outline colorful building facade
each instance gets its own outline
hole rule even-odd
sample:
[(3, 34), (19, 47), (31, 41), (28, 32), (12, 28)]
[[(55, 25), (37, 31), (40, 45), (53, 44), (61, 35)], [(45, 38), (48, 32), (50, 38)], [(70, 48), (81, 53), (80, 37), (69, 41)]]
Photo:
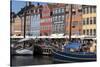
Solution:
[(40, 34), (43, 35), (50, 35), (51, 34), (51, 30), (52, 28), (51, 27), (52, 23), (51, 12), (49, 7), (47, 6), (49, 5), (42, 5), (41, 12), (41, 16), (40, 29)]
[(38, 7), (37, 9), (33, 9), (34, 12), (31, 14), (31, 19), (30, 28), (30, 32), (31, 36), (40, 36), (40, 15)]
[(21, 36), (22, 35), (21, 28), (21, 18), (13, 12), (11, 12), (10, 25), (10, 30), (11, 34), (10, 32), (11, 36)]
[[(30, 5), (29, 5), (25, 7), (19, 12), (19, 14), (21, 18), (21, 24), (22, 22), (21, 26), (22, 24), (22, 31), (24, 35), (24, 28), (25, 30), (25, 35), (28, 36), (39, 36), (40, 34), (40, 15), (38, 6)], [(24, 21), (26, 21), (25, 28), (24, 27)], [(25, 14), (26, 11), (26, 16)], [(26, 18), (26, 19), (25, 20), (25, 18)]]
[(10, 35), (13, 36), (14, 34), (14, 25), (15, 17), (15, 13), (14, 12), (10, 12)]
[[(71, 24), (71, 35), (81, 35), (82, 33), (82, 7), (83, 6), (79, 5), (71, 4), (73, 5), (67, 4), (64, 6), (66, 7), (65, 10), (66, 15), (65, 20), (65, 30), (66, 30), (65, 34), (68, 35), (70, 34), (70, 22)], [(72, 13), (72, 21), (70, 21), (71, 15)], [(72, 12), (71, 10), (72, 8)]]
[[(72, 35), (85, 35), (96, 36), (96, 6), (87, 5), (83, 5), (69, 4), (61, 4), (57, 3), (49, 4), (45, 4), (39, 5), (41, 4), (34, 5), (30, 3), (31, 4), (29, 4), (20, 10), (18, 14), (19, 18), (17, 16), (16, 19), (17, 24), (16, 22), (16, 24), (12, 23), (13, 24), (12, 28), (13, 26), (13, 34), (16, 34), (17, 32), (17, 35), (24, 35), (24, 28), (26, 32), (25, 31), (26, 36), (39, 36), (46, 35), (48, 36), (52, 34), (64, 34), (69, 35), (71, 31), (71, 36)], [(24, 27), (24, 24), (25, 22), (23, 21), (26, 21), (25, 29)], [(72, 21), (70, 21), (71, 17), (72, 14)], [(19, 29), (21, 30), (20, 33), (18, 33)], [(70, 22), (71, 24), (71, 29), (70, 31)], [(71, 11), (72, 8), (72, 13)], [(25, 14), (26, 12), (26, 16)], [(14, 28), (15, 27), (17, 28)]]
[(64, 21), (65, 15), (65, 8), (64, 4), (54, 4), (54, 6), (52, 10), (53, 10), (52, 13), (52, 29), (53, 27), (52, 32), (54, 34), (58, 33), (56, 34), (62, 34), (66, 31), (64, 30), (65, 26), (64, 27), (65, 23), (65, 19)]
[(13, 34), (17, 36), (21, 36), (22, 35), (21, 28), (21, 20), (19, 16), (16, 16), (13, 24), (13, 31), (14, 29)]
[(96, 36), (96, 6), (87, 5), (89, 6), (85, 5), (83, 5), (83, 13), (82, 17), (83, 21), (82, 19), (83, 23), (82, 27), (83, 29), (83, 35)]

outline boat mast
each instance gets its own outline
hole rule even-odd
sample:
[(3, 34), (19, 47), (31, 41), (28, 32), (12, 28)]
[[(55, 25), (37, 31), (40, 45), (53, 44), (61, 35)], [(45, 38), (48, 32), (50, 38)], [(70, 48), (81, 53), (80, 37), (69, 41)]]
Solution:
[[(27, 2), (26, 2), (24, 14), (24, 38), (26, 38), (25, 33), (26, 35), (26, 12)], [(25, 47), (25, 41), (23, 47), (24, 49)]]
[(27, 38), (25, 37), (26, 31), (26, 13), (27, 1), (26, 3), (24, 15), (24, 38)]
[(70, 6), (70, 21), (69, 32), (69, 41), (71, 41), (71, 37), (72, 31), (72, 3)]

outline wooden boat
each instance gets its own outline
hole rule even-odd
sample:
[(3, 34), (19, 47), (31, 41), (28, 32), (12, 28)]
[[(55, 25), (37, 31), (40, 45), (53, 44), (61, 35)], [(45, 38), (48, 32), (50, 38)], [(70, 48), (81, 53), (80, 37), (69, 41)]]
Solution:
[[(96, 52), (92, 52), (78, 51), (72, 51), (72, 52), (68, 50), (66, 50), (67, 49), (66, 47), (65, 50), (64, 51), (59, 50), (55, 48), (54, 47), (52, 51), (53, 55), (52, 53), (54, 61), (59, 62), (71, 62), (69, 63), (74, 62), (87, 62), (96, 61)], [(77, 44), (76, 43), (76, 48), (74, 43), (74, 47), (72, 46), (69, 47), (70, 46), (65, 46), (67, 47), (69, 48), (68, 49), (72, 48), (70, 49), (74, 49), (75, 48), (76, 49), (81, 47)]]
[(86, 52), (65, 52), (67, 53), (63, 52), (54, 50), (52, 51), (53, 53), (53, 57), (54, 61), (61, 62), (85, 62), (96, 61), (96, 53)]
[[(31, 42), (33, 40), (32, 38), (23, 38), (22, 40), (21, 38), (17, 38), (16, 42), (14, 44), (11, 44), (11, 55), (33, 55), (35, 53), (33, 51), (34, 49), (33, 43)], [(24, 43), (26, 44), (24, 45)], [(23, 48), (25, 46), (25, 48)], [(15, 38), (12, 38), (15, 39)], [(25, 45), (26, 45), (26, 46)]]

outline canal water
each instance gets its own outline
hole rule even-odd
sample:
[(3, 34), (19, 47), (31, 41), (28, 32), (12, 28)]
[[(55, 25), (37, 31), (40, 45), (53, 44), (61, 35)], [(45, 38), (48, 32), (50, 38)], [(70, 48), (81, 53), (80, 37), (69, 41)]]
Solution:
[(11, 61), (11, 65), (12, 67), (17, 66), (26, 66), (35, 65), (39, 65), (50, 64), (54, 64), (53, 60), (51, 56), (12, 56)]
[[(52, 56), (43, 56), (45, 55), (39, 56), (18, 56), (14, 55), (16, 56), (11, 56), (10, 62), (11, 60), (10, 65), (11, 67), (15, 67), (16, 65), (16, 67), (21, 66), (27, 66), (36, 65), (40, 65), (53, 64), (58, 64), (60, 62), (54, 62), (54, 60)], [(17, 41), (19, 40), (15, 39), (17, 40), (12, 39), (11, 42), (11, 44), (16, 42)]]

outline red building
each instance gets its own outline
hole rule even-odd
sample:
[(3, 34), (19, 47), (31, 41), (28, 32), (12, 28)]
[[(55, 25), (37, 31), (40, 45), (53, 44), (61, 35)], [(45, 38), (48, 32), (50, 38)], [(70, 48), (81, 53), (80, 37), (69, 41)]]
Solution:
[(40, 35), (50, 35), (51, 34), (51, 30), (52, 20), (50, 14), (51, 16), (51, 12), (48, 6), (46, 5), (42, 5), (41, 16), (40, 29)]

